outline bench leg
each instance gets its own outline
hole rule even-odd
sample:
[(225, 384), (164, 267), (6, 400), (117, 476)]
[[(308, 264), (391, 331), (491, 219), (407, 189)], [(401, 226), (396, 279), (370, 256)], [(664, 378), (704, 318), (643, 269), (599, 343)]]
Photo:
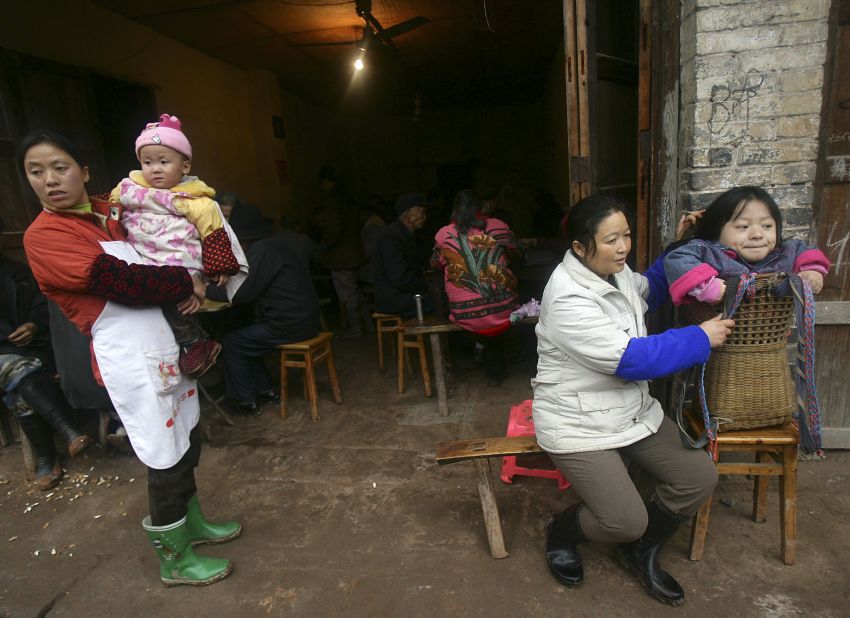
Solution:
[(796, 552), (797, 494), (796, 490), (797, 480), (797, 445), (782, 448), (783, 475), (780, 484), (780, 506), (782, 560), (787, 565), (795, 564)]
[(432, 392), (431, 384), (425, 347), (424, 336), (419, 334), (417, 337), (419, 360), (424, 386), (425, 393), (427, 397), (432, 397)]
[(702, 505), (693, 519), (692, 526), (689, 559), (695, 561), (701, 560), (704, 549), (708, 526), (713, 495)]
[[(757, 523), (764, 523), (766, 520), (766, 506), (769, 477), (765, 475), (756, 475), (754, 479), (753, 492), (753, 521)], [(756, 451), (756, 463), (763, 463), (770, 459), (769, 453), (762, 451)]]
[(498, 509), (493, 489), (493, 481), (490, 467), (489, 458), (479, 458), (474, 460), (477, 472), (478, 488), (491, 555), (495, 559), (507, 558), (508, 554), (505, 547)]
[(440, 416), (448, 416), (449, 413), (447, 399), (446, 375), (440, 335), (432, 332), (429, 336), (432, 352), (433, 361), (439, 412)]

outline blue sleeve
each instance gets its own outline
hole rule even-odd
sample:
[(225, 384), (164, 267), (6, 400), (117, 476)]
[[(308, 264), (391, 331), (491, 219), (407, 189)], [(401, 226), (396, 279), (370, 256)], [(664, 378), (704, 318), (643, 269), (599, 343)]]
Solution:
[(631, 381), (652, 379), (667, 376), (682, 370), (707, 361), (710, 353), (710, 345), (708, 337), (699, 326), (687, 326), (687, 327), (668, 330), (661, 334), (638, 338), (631, 338), (621, 358), (615, 373), (620, 378)]
[(647, 300), (648, 306), (648, 311), (655, 311), (664, 305), (670, 297), (669, 292), (668, 284), (664, 268), (664, 259), (671, 249), (669, 246), (652, 264), (644, 273), (649, 285), (649, 295)]

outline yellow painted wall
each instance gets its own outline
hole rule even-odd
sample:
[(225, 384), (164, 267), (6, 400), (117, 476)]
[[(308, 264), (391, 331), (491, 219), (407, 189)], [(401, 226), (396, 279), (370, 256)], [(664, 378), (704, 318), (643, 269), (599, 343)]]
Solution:
[(285, 141), (274, 138), (270, 116), (282, 114), (281, 95), (276, 76), (265, 71), (245, 71), (212, 58), (90, 2), (69, 2), (52, 0), (45, 2), (15, 2), (13, 9), (6, 7), (0, 20), (0, 46), (18, 52), (67, 64), (85, 67), (102, 74), (151, 87), (155, 94), (158, 113), (166, 112), (179, 116), (193, 147), (193, 172), (219, 191), (234, 191), (261, 208), (267, 216), (278, 218), (280, 210), (285, 206), (284, 191), (277, 179), (275, 161), (286, 159)]

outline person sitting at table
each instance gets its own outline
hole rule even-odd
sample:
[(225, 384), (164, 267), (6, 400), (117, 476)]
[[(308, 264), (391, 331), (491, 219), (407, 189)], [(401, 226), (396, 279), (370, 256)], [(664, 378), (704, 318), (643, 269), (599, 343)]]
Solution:
[(510, 267), (509, 259), (519, 252), (513, 232), (503, 221), (482, 214), (483, 203), (472, 190), (463, 190), (456, 196), (450, 224), (437, 231), (431, 263), (433, 268), (444, 271), (446, 293), (449, 301), (450, 319), (463, 328), (476, 334), (484, 348), (482, 356), (489, 386), (498, 386), (505, 377), (504, 335), (510, 325), (509, 316), (518, 306), (517, 281)]
[(434, 313), (435, 303), (433, 295), (429, 292), (426, 279), (419, 264), (419, 257), (414, 233), (425, 225), (426, 217), (426, 210), (428, 203), (425, 195), (421, 193), (409, 193), (399, 197), (394, 207), (398, 218), (386, 228), (378, 243), (374, 260), (375, 298), (375, 312), (411, 317), (416, 314), (415, 294), (420, 294), (424, 314)]
[[(55, 370), (48, 329), (48, 316), (46, 299), (39, 289), (28, 266), (6, 257), (0, 252), (0, 351), (0, 393), (35, 452), (37, 488), (47, 490), (58, 484), (62, 477), (62, 470), (54, 442), (54, 430), (59, 432), (68, 441), (68, 453), (72, 458), (87, 448), (93, 440), (79, 429), (70, 408), (58, 386), (51, 377)], [(0, 234), (4, 229), (4, 222), (0, 218)]]
[[(255, 323), (225, 334), (222, 354), (225, 372), (225, 388), (236, 414), (255, 416), (262, 413), (257, 403), (279, 401), (262, 357), (277, 345), (305, 340), (318, 336), (320, 320), (319, 300), (312, 282), (307, 261), (290, 246), (283, 234), (274, 234), (271, 225), (255, 210), (246, 211), (244, 216), (234, 223), (233, 229), (246, 254), (249, 266), (249, 275), (233, 298), (232, 303), (254, 303)], [(209, 299), (220, 301), (227, 301), (226, 291), (220, 287), (211, 284), (206, 291)]]

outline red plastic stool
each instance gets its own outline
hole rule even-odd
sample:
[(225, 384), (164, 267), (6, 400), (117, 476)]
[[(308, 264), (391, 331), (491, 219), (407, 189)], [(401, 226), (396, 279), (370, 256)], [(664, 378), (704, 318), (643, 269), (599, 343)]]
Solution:
[[(553, 479), (557, 480), (559, 489), (563, 490), (569, 488), (570, 484), (558, 469), (549, 469), (529, 468), (518, 466), (516, 462), (516, 455), (503, 457), (500, 479), (506, 483), (512, 483), (513, 476), (519, 475)], [(510, 412), (506, 437), (535, 435), (532, 412), (532, 400), (527, 400), (512, 407)]]

